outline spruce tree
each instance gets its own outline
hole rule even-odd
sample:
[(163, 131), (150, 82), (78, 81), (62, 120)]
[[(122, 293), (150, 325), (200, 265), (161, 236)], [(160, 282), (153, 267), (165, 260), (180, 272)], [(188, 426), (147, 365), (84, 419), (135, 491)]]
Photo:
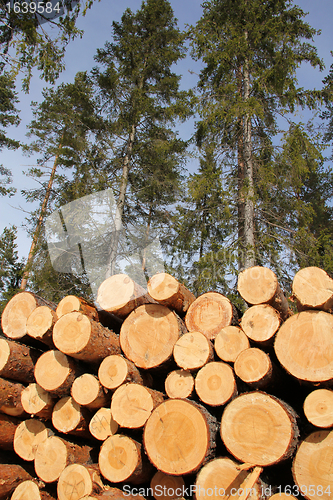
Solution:
[(7, 302), (18, 292), (23, 269), (23, 263), (18, 256), (16, 240), (17, 236), (17, 228), (13, 226), (11, 227), (5, 227), (0, 237), (0, 314), (1, 314)]

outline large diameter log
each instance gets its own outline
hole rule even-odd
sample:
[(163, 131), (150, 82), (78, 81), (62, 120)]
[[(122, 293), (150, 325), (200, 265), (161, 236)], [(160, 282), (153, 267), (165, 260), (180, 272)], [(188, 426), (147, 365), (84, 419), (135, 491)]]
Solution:
[[(211, 499), (215, 500), (232, 498), (233, 499), (238, 499), (240, 494), (245, 490), (247, 480), (250, 474), (248, 470), (241, 470), (240, 465), (236, 462), (226, 457), (214, 459), (205, 465), (198, 473), (194, 487), (195, 498), (198, 500), (202, 499), (207, 500)], [(256, 479), (255, 483), (251, 485), (248, 491), (248, 498), (252, 500), (260, 500), (262, 496), (261, 480)]]
[(92, 495), (95, 493), (99, 493), (105, 489), (96, 467), (89, 467), (79, 464), (72, 464), (65, 468), (62, 472), (59, 478), (57, 488), (58, 500), (78, 500), (87, 495)]
[(79, 312), (71, 312), (61, 317), (56, 323), (53, 330), (53, 340), (56, 347), (64, 353), (78, 359), (93, 363), (100, 363), (107, 355), (120, 354), (119, 339), (115, 333), (104, 327), (99, 323), (92, 320)]
[(72, 397), (66, 396), (59, 400), (54, 407), (52, 415), (52, 422), (54, 427), (59, 431), (66, 434), (70, 434), (85, 437), (90, 437), (89, 428), (89, 415), (88, 410), (77, 404)]
[(211, 406), (220, 406), (226, 404), (233, 397), (237, 394), (237, 388), (233, 370), (228, 364), (221, 362), (210, 362), (199, 370), (195, 379), (195, 389), (197, 394), (202, 402)]
[(285, 369), (288, 372), (299, 380), (315, 383), (333, 381), (333, 316), (327, 312), (311, 310), (313, 311), (306, 311), (293, 315), (284, 322), (276, 335), (274, 347), (276, 355), (280, 363)]
[(187, 312), (185, 318), (186, 327), (190, 331), (198, 331), (202, 333), (210, 340), (214, 339), (223, 328), (236, 323), (238, 318), (236, 309), (235, 308), (227, 297), (217, 292), (209, 292), (200, 296), (192, 303)]
[(234, 457), (243, 462), (263, 466), (273, 465), (292, 456), (296, 446), (299, 433), (294, 412), (284, 403), (272, 396), (261, 392), (252, 392), (240, 395), (228, 404), (223, 413), (221, 423), (221, 437), (227, 449)]
[(320, 309), (326, 311), (330, 311), (333, 307), (333, 279), (323, 270), (317, 267), (308, 267), (300, 270), (295, 274), (292, 285), (292, 292), (294, 297), (296, 298), (298, 310), (300, 311), (308, 309)]
[(39, 306), (31, 313), (27, 320), (27, 334), (31, 337), (42, 342), (48, 346), (52, 348), (54, 347), (52, 336), (53, 326), (57, 320), (57, 316), (56, 312), (47, 306)]
[(213, 360), (214, 356), (213, 346), (204, 334), (197, 332), (189, 332), (180, 337), (175, 344), (173, 351), (174, 358), (178, 366), (186, 370), (192, 370), (200, 368), (208, 362)]
[(147, 293), (143, 288), (136, 283), (126, 274), (117, 274), (106, 279), (100, 286), (98, 290), (97, 301), (101, 309), (111, 313), (121, 318), (125, 318), (127, 316), (137, 307), (144, 304), (155, 302)]
[(284, 320), (292, 314), (289, 308), (288, 302), (280, 287), (275, 273), (269, 268), (259, 266), (255, 266), (246, 269), (239, 274), (238, 279), (238, 291), (242, 298), (250, 305), (265, 304), (269, 304), (279, 311)]
[(30, 419), (22, 422), (17, 426), (14, 437), (14, 450), (18, 456), (27, 461), (33, 461), (35, 458), (36, 451), (39, 444), (44, 442), (52, 433), (42, 422), (36, 419)]
[(138, 384), (130, 383), (119, 386), (113, 394), (111, 402), (111, 413), (116, 422), (122, 427), (136, 429), (144, 426), (154, 408), (164, 400), (163, 394), (155, 390), (153, 390)]
[(234, 367), (235, 374), (243, 381), (255, 389), (263, 389), (270, 383), (273, 373), (272, 363), (268, 355), (263, 351), (257, 348), (250, 348), (241, 352), (235, 360)]
[(297, 451), (293, 462), (292, 471), (295, 484), (297, 485), (301, 494), (306, 498), (310, 500), (320, 500), (318, 499), (328, 500), (332, 497), (333, 477), (333, 471), (332, 467), (333, 457), (333, 431), (321, 430), (309, 435), (300, 445)]
[(250, 344), (248, 338), (242, 329), (236, 326), (227, 326), (221, 330), (216, 337), (214, 343), (214, 348), (217, 355), (222, 361), (231, 362), (235, 361), (240, 352), (250, 347)]
[(154, 466), (164, 473), (174, 475), (183, 475), (195, 472), (207, 461), (212, 458), (215, 446), (215, 437), (217, 429), (217, 422), (205, 409), (187, 400), (175, 399), (169, 399), (158, 406), (152, 413), (145, 426), (143, 440), (147, 455)]
[(26, 415), (21, 403), (21, 394), (24, 389), (23, 385), (17, 382), (13, 382), (2, 378), (0, 378), (0, 412), (16, 417)]
[(70, 390), (75, 378), (81, 374), (75, 361), (62, 352), (55, 350), (51, 350), (44, 353), (38, 360), (35, 367), (35, 378), (37, 383), (46, 391), (55, 396), (61, 397), (70, 393)]
[(32, 383), (27, 386), (21, 393), (21, 402), (22, 406), (27, 414), (43, 419), (47, 420), (51, 418), (52, 413), (55, 402), (55, 399), (51, 395), (51, 394), (36, 383)]
[(27, 480), (32, 480), (31, 475), (26, 472), (21, 466), (14, 464), (0, 464), (0, 500), (6, 500), (9, 494), (11, 494), (20, 483)]
[(137, 367), (130, 361), (121, 355), (109, 355), (101, 363), (98, 370), (98, 377), (100, 382), (105, 388), (113, 390), (115, 389), (124, 383), (129, 383), (131, 382), (143, 385), (151, 385), (148, 380), (150, 378), (145, 374), (141, 374)]
[(186, 332), (185, 326), (181, 319), (172, 311), (166, 307), (159, 304), (147, 304), (139, 307), (132, 312), (123, 322), (120, 333), (120, 345), (126, 357), (134, 363), (138, 367), (147, 369), (160, 366), (171, 358), (174, 345), (181, 335)]
[(180, 398), (182, 399), (190, 397), (193, 391), (194, 387), (194, 378), (190, 372), (185, 370), (175, 370), (170, 372), (167, 376), (165, 380), (165, 392), (169, 398)]
[(150, 479), (151, 475), (151, 467), (141, 451), (141, 444), (125, 435), (117, 434), (106, 439), (101, 447), (99, 457), (99, 466), (101, 474), (108, 480), (113, 483), (118, 483), (126, 481), (135, 484), (143, 483)]
[(0, 413), (0, 449), (5, 450), (13, 450), (13, 444), (15, 432), (17, 427), (21, 422), (19, 419)]
[(38, 477), (46, 483), (52, 483), (58, 480), (59, 476), (66, 467), (71, 464), (78, 463), (82, 465), (91, 463), (91, 459), (90, 455), (92, 448), (85, 445), (81, 446), (67, 441), (57, 436), (50, 436), (37, 447), (35, 454), (35, 470)]
[(266, 344), (272, 341), (273, 338), (280, 326), (281, 322), (281, 317), (278, 311), (268, 304), (260, 304), (248, 308), (242, 316), (240, 324), (243, 330), (249, 339), (259, 343)]
[(191, 304), (195, 300), (195, 296), (182, 284), (172, 276), (166, 273), (159, 273), (150, 278), (147, 285), (148, 292), (151, 297), (161, 304), (166, 306), (171, 309), (175, 310), (178, 314), (183, 315), (188, 309)]
[(179, 498), (184, 495), (185, 491), (185, 484), (184, 479), (180, 476), (176, 476), (168, 475), (160, 471), (157, 471), (152, 478), (150, 483), (150, 487), (152, 490), (152, 494), (155, 500), (171, 500)]
[(303, 405), (304, 413), (308, 421), (317, 427), (324, 428), (328, 428), (333, 427), (333, 391), (326, 389), (318, 389), (311, 392), (306, 398)]
[(42, 353), (37, 350), (11, 340), (0, 338), (0, 376), (21, 382), (29, 383), (34, 381), (34, 368), (38, 358)]
[(11, 497), (11, 500), (55, 500), (53, 496), (46, 492), (40, 490), (37, 484), (33, 480), (29, 480), (23, 482), (16, 487)]
[(15, 295), (7, 304), (3, 312), (1, 319), (1, 325), (3, 333), (8, 337), (15, 340), (22, 338), (27, 334), (27, 319), (36, 307), (43, 305), (47, 305), (55, 309), (55, 305), (30, 292), (22, 292)]
[(94, 414), (89, 423), (89, 430), (92, 436), (98, 440), (105, 441), (108, 437), (113, 435), (117, 433), (118, 429), (118, 424), (112, 416), (110, 408), (102, 407)]
[(110, 401), (110, 396), (106, 392), (104, 388), (100, 383), (97, 377), (92, 374), (85, 373), (74, 380), (71, 390), (71, 394), (74, 400), (80, 405), (85, 406), (91, 410), (95, 410), (102, 407), (107, 405)]

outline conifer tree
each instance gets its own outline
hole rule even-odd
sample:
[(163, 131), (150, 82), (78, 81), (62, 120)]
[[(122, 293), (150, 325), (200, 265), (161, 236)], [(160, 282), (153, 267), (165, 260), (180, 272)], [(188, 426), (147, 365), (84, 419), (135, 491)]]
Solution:
[(18, 292), (23, 269), (23, 263), (18, 256), (16, 240), (17, 234), (17, 228), (13, 226), (11, 227), (5, 227), (0, 237), (0, 314), (1, 314), (8, 300), (10, 300), (14, 294)]

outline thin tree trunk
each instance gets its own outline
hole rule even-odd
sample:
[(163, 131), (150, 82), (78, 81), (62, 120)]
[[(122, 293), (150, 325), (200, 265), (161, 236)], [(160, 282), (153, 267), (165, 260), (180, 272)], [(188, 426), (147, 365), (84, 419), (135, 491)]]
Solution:
[[(20, 286), (21, 291), (26, 289), (26, 288), (31, 266), (33, 261), (38, 240), (42, 225), (44, 220), (45, 214), (51, 191), (56, 171), (61, 143), (60, 143), (58, 147), (58, 151), (56, 155), (52, 169), (47, 188), (46, 193), (42, 205), (39, 217), (37, 223), (29, 253), (27, 261)], [(62, 137), (61, 140), (62, 143)]]
[[(237, 151), (237, 158), (238, 170), (237, 174), (238, 188), (238, 201), (237, 203), (238, 217), (238, 267), (241, 271), (244, 267), (244, 213), (245, 209), (244, 196), (244, 122), (243, 117), (240, 117), (238, 121), (239, 131), (238, 130)], [(243, 98), (243, 78), (241, 65), (239, 64), (237, 71), (237, 88), (240, 100)]]

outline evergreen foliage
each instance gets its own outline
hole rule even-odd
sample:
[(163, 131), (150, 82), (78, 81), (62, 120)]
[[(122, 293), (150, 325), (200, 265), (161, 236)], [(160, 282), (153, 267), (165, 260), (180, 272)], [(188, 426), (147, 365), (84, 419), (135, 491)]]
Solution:
[(0, 237), (0, 314), (1, 314), (8, 300), (9, 300), (18, 292), (23, 270), (23, 263), (18, 256), (16, 240), (17, 234), (17, 229), (14, 225), (10, 227), (5, 227)]

